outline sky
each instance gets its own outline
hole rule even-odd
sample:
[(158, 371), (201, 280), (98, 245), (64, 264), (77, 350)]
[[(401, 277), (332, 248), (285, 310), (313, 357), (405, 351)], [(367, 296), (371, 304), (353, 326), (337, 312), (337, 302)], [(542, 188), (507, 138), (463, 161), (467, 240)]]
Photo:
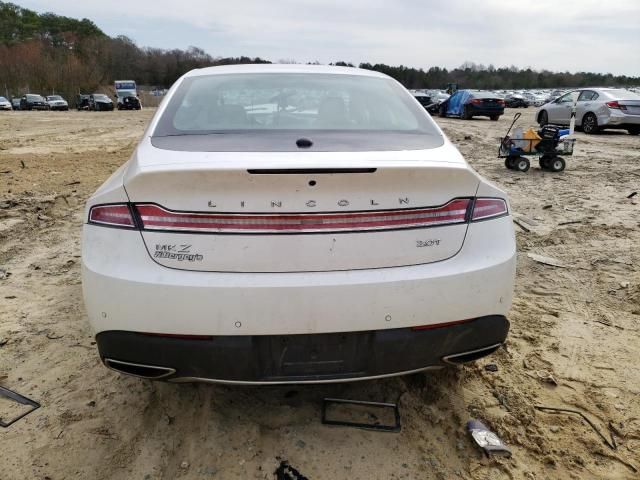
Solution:
[(428, 69), (432, 66), (454, 68), (467, 61), (485, 65), (527, 67), (557, 71), (585, 71), (621, 75), (640, 76), (640, 0), (520, 0), (516, 1), (498, 0), (365, 0), (136, 0), (132, 2), (107, 2), (100, 0), (10, 0), (25, 8), (79, 18), (88, 17), (110, 36), (127, 35), (139, 45), (168, 49), (198, 46), (214, 56), (257, 56), (273, 61), (319, 62), (327, 63), (336, 61), (382, 63)]

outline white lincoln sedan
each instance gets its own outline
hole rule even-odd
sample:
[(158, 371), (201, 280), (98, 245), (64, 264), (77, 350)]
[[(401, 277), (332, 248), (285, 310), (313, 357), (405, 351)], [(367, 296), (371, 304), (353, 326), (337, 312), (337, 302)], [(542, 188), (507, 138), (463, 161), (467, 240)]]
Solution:
[(474, 172), (418, 102), (399, 83), (380, 73), (352, 68), (290, 65), (244, 65), (206, 68), (187, 73), (171, 88), (129, 161), (120, 168), (88, 199), (83, 236), (83, 289), (87, 311), (104, 365), (125, 374), (177, 382), (203, 381), (252, 384), (327, 382), (367, 379), (410, 373), (474, 360), (497, 350), (507, 337), (515, 270), (515, 238), (506, 194)]

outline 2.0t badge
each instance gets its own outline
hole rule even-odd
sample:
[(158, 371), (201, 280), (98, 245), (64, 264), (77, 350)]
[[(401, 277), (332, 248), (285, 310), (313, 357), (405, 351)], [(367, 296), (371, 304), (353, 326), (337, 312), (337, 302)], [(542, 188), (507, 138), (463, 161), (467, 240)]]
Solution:
[(425, 247), (439, 246), (441, 240), (439, 239), (428, 239), (426, 240), (417, 240), (416, 243), (416, 247), (420, 248)]

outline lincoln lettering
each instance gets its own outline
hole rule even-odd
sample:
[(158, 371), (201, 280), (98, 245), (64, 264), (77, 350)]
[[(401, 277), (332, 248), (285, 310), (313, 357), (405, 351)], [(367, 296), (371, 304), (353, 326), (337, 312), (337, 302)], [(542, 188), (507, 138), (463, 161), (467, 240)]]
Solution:
[[(286, 202), (279, 200), (270, 200), (268, 204), (269, 208), (286, 208)], [(308, 208), (315, 208), (324, 203), (311, 199), (303, 202), (303, 205)], [(329, 203), (334, 204), (340, 207), (347, 207), (351, 205), (351, 201), (343, 198), (334, 202)], [(397, 204), (402, 205), (409, 205), (411, 202), (409, 197), (399, 197), (397, 200)], [(379, 206), (381, 205), (377, 199), (368, 199), (368, 205), (373, 206)], [(217, 203), (210, 199), (206, 205), (210, 208), (218, 208)], [(239, 203), (239, 208), (243, 209), (247, 207), (248, 202), (242, 199)], [(258, 205), (252, 206), (250, 204), (248, 208), (260, 208), (265, 206), (263, 205)]]

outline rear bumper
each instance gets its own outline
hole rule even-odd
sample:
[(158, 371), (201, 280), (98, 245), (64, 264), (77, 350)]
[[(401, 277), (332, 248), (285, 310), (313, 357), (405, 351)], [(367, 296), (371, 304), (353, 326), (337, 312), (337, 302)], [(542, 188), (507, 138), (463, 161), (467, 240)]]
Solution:
[(442, 367), (449, 363), (460, 363), (482, 357), (496, 350), (505, 341), (510, 325), (504, 316), (492, 315), (453, 325), (445, 325), (425, 330), (413, 330), (409, 328), (305, 335), (268, 335), (218, 336), (202, 339), (171, 338), (125, 331), (107, 331), (99, 333), (96, 338), (101, 357), (107, 366), (118, 371), (139, 376), (177, 382), (197, 381), (249, 384), (311, 383), (347, 381), (377, 378)]
[(506, 315), (510, 308), (515, 274), (515, 242), (511, 216), (470, 224), (462, 249), (450, 259), (422, 265), (361, 270), (306, 273), (220, 273), (177, 270), (159, 265), (148, 255), (139, 232), (88, 225), (84, 227), (82, 269), (84, 298), (89, 320), (96, 333), (114, 330), (184, 335), (240, 336), (254, 335), (312, 334), (392, 329), (456, 321), (490, 315)]
[(475, 107), (471, 106), (469, 109), (469, 113), (474, 116), (492, 116), (497, 115), (499, 116), (504, 114), (504, 108), (495, 108)]
[(634, 115), (628, 114), (618, 111), (611, 111), (611, 114), (598, 116), (598, 123), (601, 127), (610, 128), (619, 128), (636, 127), (640, 126), (640, 115)]

